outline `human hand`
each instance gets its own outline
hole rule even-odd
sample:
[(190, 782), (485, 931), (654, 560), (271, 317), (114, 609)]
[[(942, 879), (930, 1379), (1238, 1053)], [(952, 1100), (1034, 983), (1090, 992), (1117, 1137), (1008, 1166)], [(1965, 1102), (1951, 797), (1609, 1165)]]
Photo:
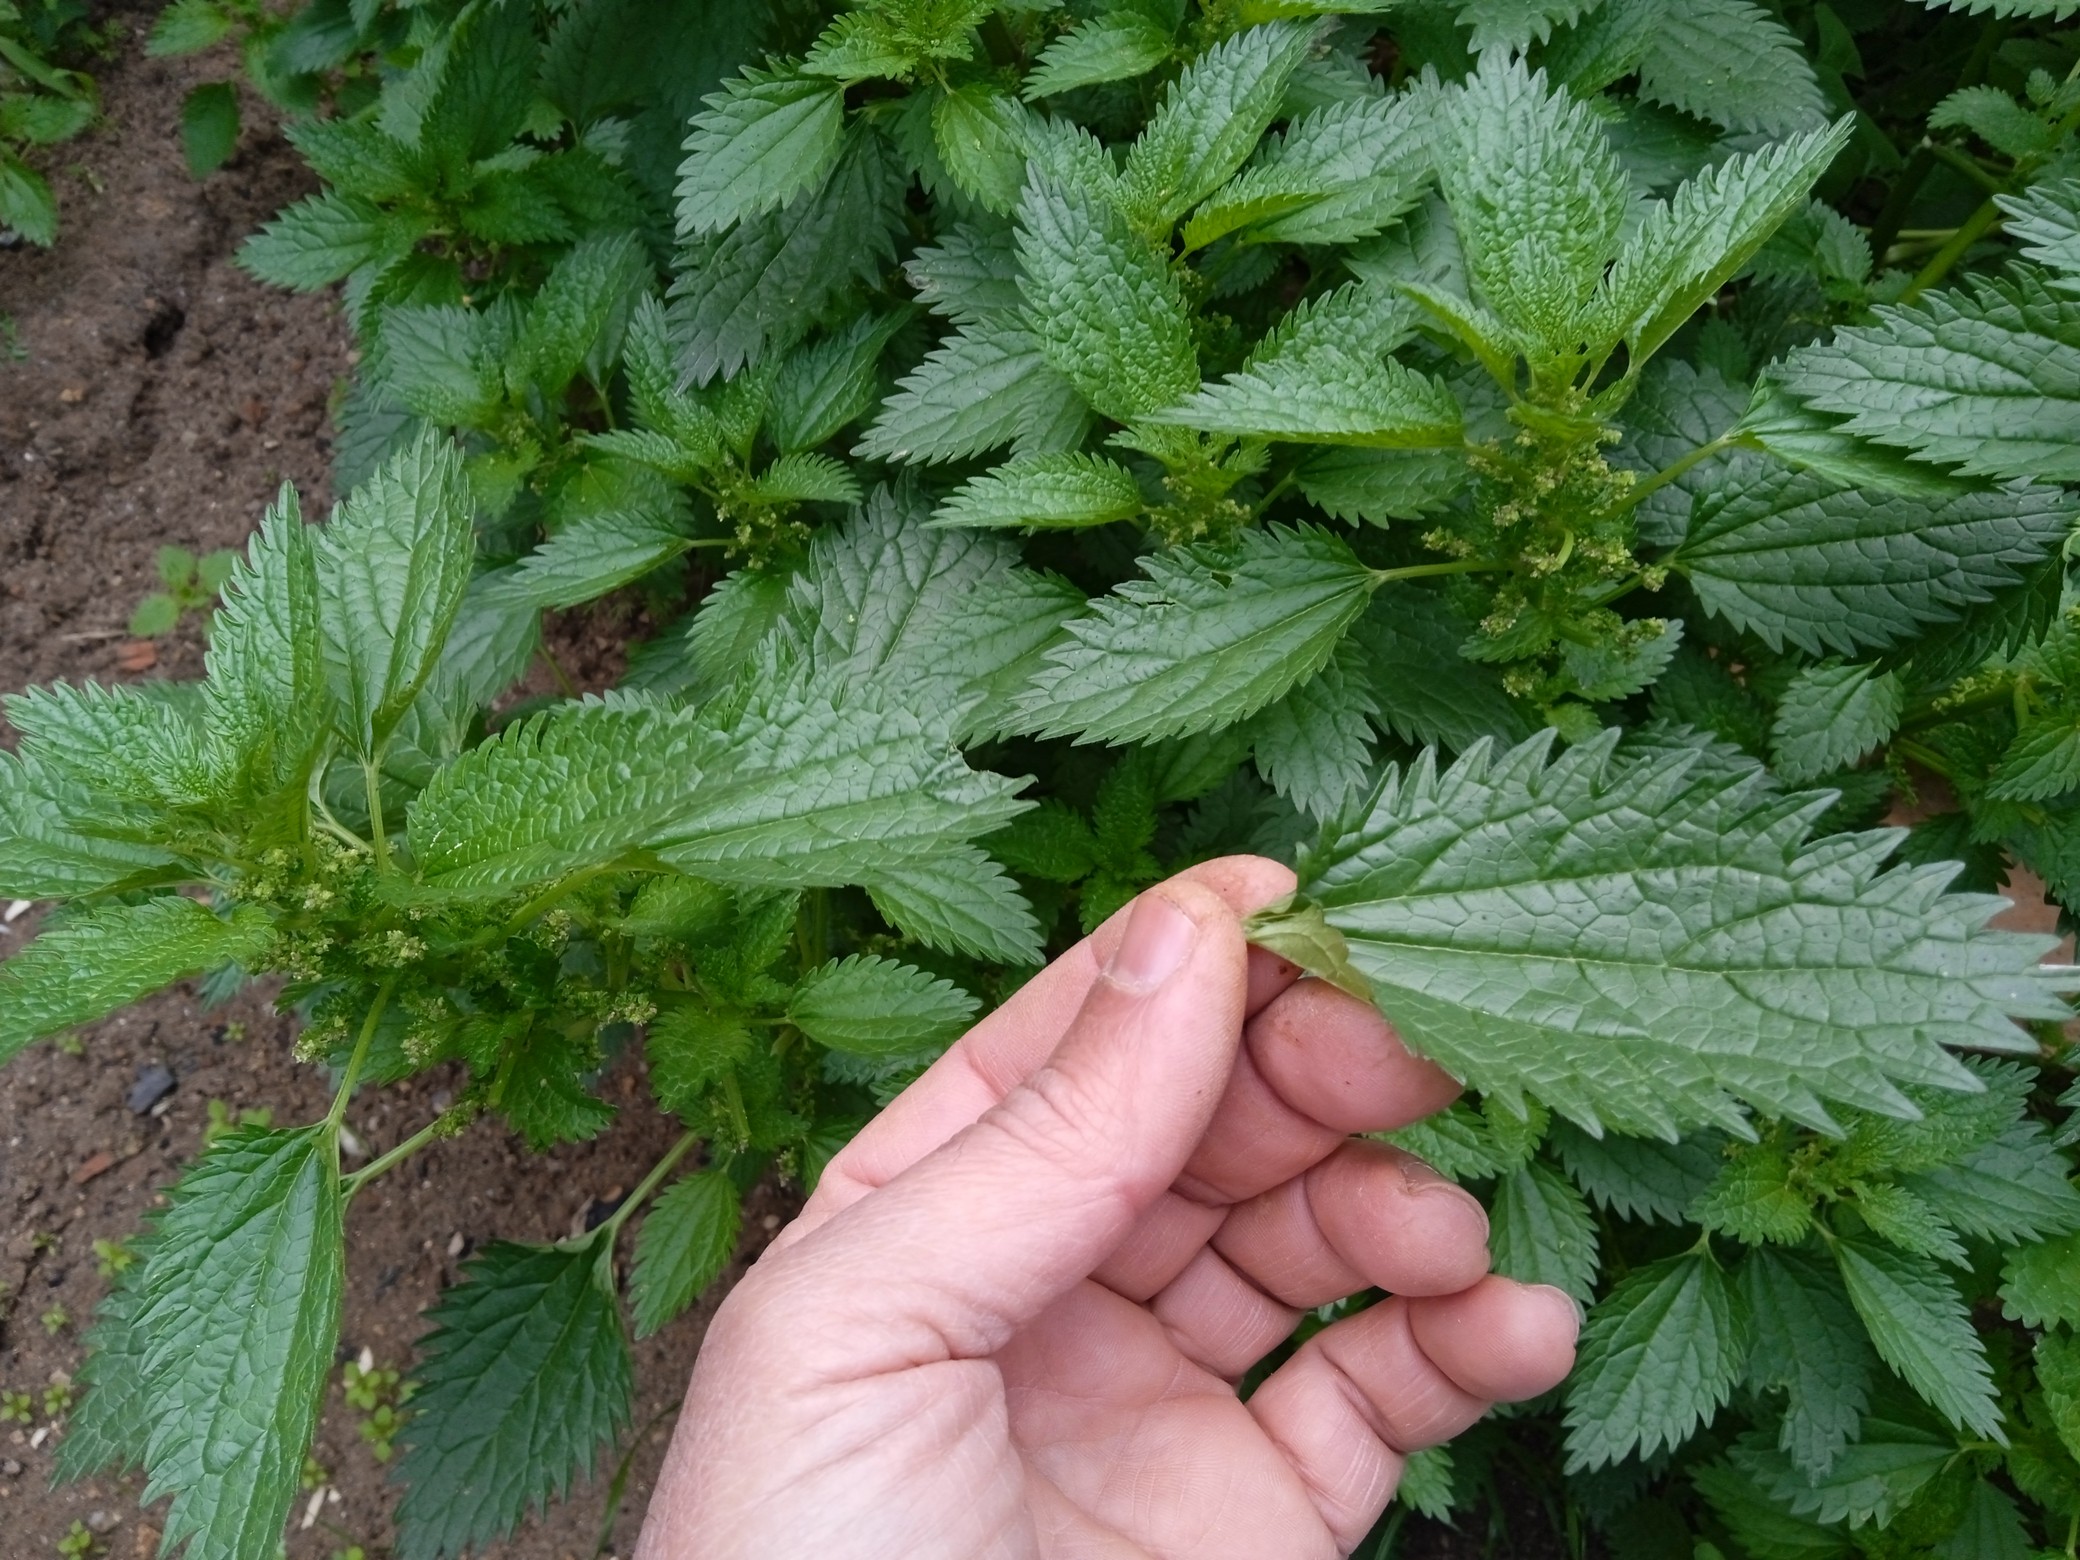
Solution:
[[(1565, 1294), (1488, 1275), (1487, 1219), (1475, 1200), (1412, 1157), (1349, 1134), (1402, 1127), (1449, 1104), (1458, 1085), (1407, 1052), (1377, 1011), (1245, 943), (1238, 916), (1291, 891), (1289, 871), (1246, 856), (1208, 863), (1145, 893), (974, 1028), (831, 1162), (809, 1202), (718, 1310), (705, 1341), (635, 1560), (980, 1560), (985, 1557), (1289, 1560), (1347, 1554), (1391, 1498), (1407, 1453), (1457, 1435), (1496, 1401), (1535, 1397), (1571, 1367), (1578, 1312)], [(1312, 1308), (1371, 1286), (1393, 1297), (1317, 1333), (1242, 1402), (1234, 1383)]]

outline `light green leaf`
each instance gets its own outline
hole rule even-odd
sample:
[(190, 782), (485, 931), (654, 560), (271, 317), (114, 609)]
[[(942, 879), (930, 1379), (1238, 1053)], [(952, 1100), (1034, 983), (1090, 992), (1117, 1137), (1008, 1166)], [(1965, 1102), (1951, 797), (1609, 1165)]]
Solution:
[(751, 66), (706, 100), (707, 110), (694, 117), (676, 192), (678, 231), (683, 238), (721, 230), (746, 217), (760, 215), (823, 183), (839, 158), (844, 118), (844, 90), (840, 81), (800, 74), (784, 66), (770, 71)]
[(1901, 1185), (1923, 1199), (1941, 1219), (1965, 1235), (1994, 1240), (2005, 1246), (2080, 1231), (2080, 1193), (2071, 1185), (2072, 1166), (2053, 1145), (2043, 1123), (2026, 1119), (2012, 1122), (1999, 1136), (1968, 1151), (1955, 1162), (1905, 1176)]
[(547, 881), (568, 872), (624, 860), (652, 859), (712, 880), (768, 887), (832, 886), (865, 880), (876, 871), (922, 863), (1005, 822), (1025, 806), (1013, 798), (1020, 783), (967, 769), (947, 737), (944, 711), (925, 719), (875, 692), (747, 691), (742, 707), (671, 711), (626, 700), (581, 703), (513, 726), (439, 772), (411, 806), (408, 830), (414, 856), (430, 885), (453, 893), (498, 890)]
[(989, 528), (1069, 529), (1102, 525), (1134, 518), (1146, 507), (1138, 484), (1129, 470), (1104, 457), (1075, 453), (1019, 457), (962, 485), (933, 515), (932, 525)]
[(1231, 177), (1255, 148), (1280, 109), (1288, 83), (1313, 42), (1315, 27), (1304, 21), (1278, 21), (1247, 29), (1223, 40), (1191, 63), (1170, 87), (1161, 106), (1129, 151), (1122, 177), (1123, 204), (1138, 228), (1165, 236), (1184, 215)]
[(2001, 1411), (1982, 1343), (1953, 1281), (1928, 1259), (1869, 1242), (1840, 1239), (1833, 1244), (1845, 1286), (1880, 1356), (1954, 1426), (2005, 1444)]
[(181, 110), (181, 136), (185, 159), (192, 177), (205, 178), (229, 159), (237, 144), (240, 127), (239, 103), (236, 84), (229, 82), (211, 82), (192, 88), (183, 100)]
[(2000, 1291), (2004, 1315), (2038, 1329), (2060, 1323), (2080, 1329), (2080, 1233), (2052, 1240), (2020, 1246), (2006, 1254)]
[(63, 898), (99, 892), (121, 884), (148, 882), (167, 874), (175, 859), (159, 849), (82, 831), (80, 825), (96, 811), (94, 799), (74, 781), (0, 751), (0, 899)]
[(1625, 338), (1630, 368), (1637, 368), (1740, 270), (1784, 222), (1804, 205), (1809, 191), (1846, 144), (1855, 121), (1847, 116), (1838, 123), (1755, 153), (1735, 157), (1683, 184), (1668, 202), (1653, 204), (1618, 253), (1597, 299), (1603, 339)]
[(237, 258), (239, 266), (263, 282), (295, 291), (312, 291), (331, 285), (363, 267), (379, 268), (407, 254), (428, 227), (425, 219), (404, 212), (388, 211), (362, 196), (325, 191), (290, 205), (241, 245)]
[(344, 738), (364, 754), (376, 753), (430, 676), (468, 587), (476, 553), (473, 506), (459, 451), (452, 442), (428, 433), (385, 464), (342, 503), (317, 539), (317, 575), (325, 633), (326, 656)]
[(1468, 473), (1463, 459), (1457, 451), (1411, 451), (1329, 447), (1308, 455), (1295, 470), (1296, 487), (1312, 502), (1336, 519), (1384, 525), (1391, 520), (1420, 518), (1444, 508), (1465, 486)]
[(230, 961), (253, 966), (273, 941), (273, 925), (265, 911), (247, 905), (220, 919), (195, 900), (164, 896), (136, 904), (107, 906), (64, 918), (0, 966), (0, 1061), (7, 1060), (33, 1040), (97, 1018), (168, 985)]
[(901, 462), (935, 462), (968, 458), (1009, 444), (1022, 453), (1062, 452), (1080, 443), (1089, 425), (1090, 411), (1071, 380), (1051, 366), (1039, 338), (1021, 326), (995, 317), (963, 328), (932, 353), (899, 385), (855, 451), (864, 458)]
[(175, 0), (159, 13), (146, 40), (145, 52), (148, 57), (176, 56), (200, 52), (227, 37), (235, 30), (236, 21), (213, 0)]
[(1172, 37), (1148, 17), (1126, 8), (1079, 23), (1048, 45), (1027, 75), (1022, 91), (1028, 102), (1099, 83), (1130, 79), (1145, 74), (1171, 57)]
[(1593, 1137), (1566, 1121), (1555, 1123), (1550, 1136), (1553, 1152), (1595, 1204), (1626, 1219), (1672, 1223), (1682, 1222), (1695, 1199), (1711, 1184), (1723, 1164), (1724, 1139), (1717, 1133), (1695, 1134), (1675, 1142), (1613, 1136)]
[(163, 1539), (169, 1553), (185, 1542), (196, 1560), (275, 1560), (321, 1407), (337, 1341), (344, 1280), (344, 1234), (336, 1140), (329, 1124), (291, 1131), (241, 1130), (219, 1141), (183, 1178), (156, 1227), (140, 1286), (141, 1301), (133, 1325), (145, 1340), (142, 1363), (148, 1432), (146, 1504), (171, 1494)]
[(1438, 153), (1440, 181), (1465, 250), (1468, 267), (1490, 311), (1548, 358), (1568, 359), (1580, 345), (1579, 323), (1616, 251), (1631, 188), (1600, 123), (1579, 101), (1549, 89), (1543, 75), (1491, 52), (1464, 84), (1447, 90), (1448, 134)]
[(2080, 275), (2080, 182), (2068, 177), (2036, 183), (2019, 195), (1997, 197), (2006, 218), (2006, 231), (2028, 258), (2058, 274), (2051, 284), (2063, 291), (2074, 291), (2074, 278)]
[(769, 503), (817, 502), (856, 505), (862, 497), (856, 477), (846, 465), (832, 456), (815, 453), (797, 453), (780, 457), (749, 483), (746, 491), (755, 499)]
[(592, 234), (578, 241), (554, 266), (528, 303), (525, 319), (506, 368), (508, 392), (518, 399), (531, 387), (546, 399), (561, 395), (581, 372), (595, 385), (605, 385), (620, 354), (621, 340), (636, 299), (651, 282), (650, 264), (636, 236), (629, 233)]
[(433, 423), (471, 428), (488, 427), (497, 417), (503, 404), (503, 377), (493, 336), (495, 318), (454, 304), (393, 306), (382, 309), (370, 377), (387, 398)]
[(1560, 1173), (1539, 1160), (1498, 1180), (1491, 1205), (1493, 1271), (1523, 1283), (1545, 1284), (1560, 1288), (1585, 1305), (1592, 1299), (1599, 1264), (1598, 1243), (1592, 1216), (1582, 1194)]
[[(1772, 374), (1765, 374), (1755, 385), (1752, 400), (1736, 429), (1742, 443), (1762, 450), (1790, 464), (1816, 473), (1842, 486), (1859, 487), (1910, 497), (1948, 499), (1967, 485), (1944, 470), (1916, 460), (1897, 449), (1863, 440), (1843, 431), (1840, 419), (1792, 397)], [(1695, 472), (1709, 472), (1715, 463), (1706, 463)], [(1680, 540), (1680, 534), (1655, 540)]]
[(4, 150), (0, 150), (0, 226), (18, 233), (29, 242), (48, 248), (55, 242), (57, 231), (57, 208), (49, 184), (41, 175)]
[(1988, 786), (1987, 795), (1999, 799), (2021, 801), (2044, 800), (2080, 786), (2080, 716), (2060, 711), (2044, 714), (2024, 724), (2000, 762)]
[(1456, 448), (1461, 442), (1459, 403), (1443, 383), (1386, 356), (1411, 333), (1415, 311), (1401, 299), (1360, 282), (1296, 309), (1255, 349), (1240, 371), (1200, 390), (1181, 405), (1146, 419), (1220, 433), (1260, 436), (1299, 442), (1386, 448)]
[(1745, 1302), (1709, 1255), (1694, 1252), (1636, 1268), (1592, 1309), (1582, 1334), (1566, 1412), (1568, 1470), (1596, 1469), (1636, 1454), (1644, 1458), (1680, 1445), (1723, 1408), (1746, 1365), (1753, 1326)]
[(646, 1216), (636, 1241), (630, 1288), (636, 1338), (649, 1337), (678, 1315), (722, 1273), (734, 1255), (742, 1220), (741, 1198), (729, 1176), (719, 1169), (689, 1173), (661, 1194)]
[(1844, 431), (1908, 450), (1919, 459), (1958, 466), (1966, 474), (2060, 482), (2080, 479), (2080, 298), (2052, 293), (2041, 273), (2024, 270), (1925, 295), (1912, 305), (1879, 308), (1875, 325), (1837, 330), (1832, 340), (1794, 351), (1782, 366), (1781, 380), (1790, 394), (1844, 418)]
[(919, 1053), (936, 1054), (965, 1032), (980, 1007), (975, 998), (952, 983), (893, 960), (867, 955), (855, 955), (820, 966), (802, 978), (788, 1002), (787, 1017), (811, 1039), (831, 1049), (869, 1056), (908, 1056)]
[(589, 514), (557, 531), (541, 546), (497, 577), (497, 591), (502, 599), (523, 602), (536, 609), (563, 609), (593, 600), (646, 575), (685, 552), (691, 544), (673, 516), (638, 511)]
[[(1128, 420), (1176, 403), (1198, 385), (1198, 368), (1189, 312), (1168, 258), (1135, 233), (1107, 193), (1050, 179), (1036, 169), (1019, 209), (1019, 249), (1026, 322), (1047, 362), (1096, 410), (1117, 420)], [(970, 382), (965, 394), (975, 397), (982, 388)]]
[(463, 1282), (449, 1289), (428, 1315), (435, 1328), (420, 1344), (419, 1390), (404, 1429), (397, 1478), (406, 1487), (395, 1517), (400, 1560), (451, 1560), (509, 1534), (529, 1509), (565, 1495), (573, 1477), (589, 1473), (598, 1450), (628, 1423), (632, 1391), (631, 1368), (609, 1264), (595, 1238), (554, 1247), (494, 1242), (469, 1261)]
[(1586, 12), (1596, 8), (1596, 0), (1461, 0), (1456, 9), (1458, 23), (1471, 29), (1470, 47), (1481, 54), (1493, 50), (1524, 52), (1532, 42), (1545, 43), (1556, 25), (1573, 24)]
[(145, 1365), (151, 1341), (137, 1327), (151, 1247), (149, 1225), (144, 1233), (125, 1242), (133, 1260), (96, 1307), (93, 1324), (82, 1339), (88, 1353), (76, 1377), (87, 1390), (68, 1416), (54, 1456), (54, 1473), (59, 1482), (72, 1483), (104, 1473), (122, 1477), (142, 1465), (150, 1438), (152, 1402)]
[(1217, 729), (1249, 716), (1320, 670), (1366, 602), (1377, 578), (1340, 539), (1319, 529), (1275, 526), (1241, 533), (1233, 543), (1195, 545), (1147, 555), (1140, 560), (1146, 576), (1091, 602), (1091, 614), (1068, 624), (1069, 641), (1054, 649), (1015, 706), (1023, 728), (1051, 736), (1076, 735), (1082, 740), (1118, 743)]
[(1743, 487), (1715, 492), (1697, 502), (1687, 538), (1669, 560), (1687, 576), (1708, 609), (1777, 648), (1788, 641), (1813, 654), (1888, 646), (1909, 639), (1922, 624), (1953, 620), (1965, 604), (1986, 600), (2020, 580), (2022, 570), (2059, 546), (2074, 522), (2072, 500), (2057, 488), (2020, 486), (1989, 493), (1964, 493), (1940, 504), (1841, 487), (1813, 473), (1771, 470), (1755, 473)]
[(1782, 136), (1813, 129), (1825, 116), (1825, 99), (1799, 41), (1768, 10), (1747, 0), (1663, 0), (1639, 67), (1641, 97), (1733, 129)]
[(862, 314), (831, 336), (790, 354), (776, 373), (769, 396), (764, 432), (784, 455), (805, 451), (823, 444), (877, 405), (881, 386), (877, 369), (881, 353), (912, 311), (900, 309), (885, 316)]
[(1745, 1132), (1737, 1098), (1773, 1114), (1825, 1127), (1827, 1098), (1888, 1114), (1912, 1113), (1895, 1081), (1971, 1089), (1977, 1082), (1941, 1045), (2019, 1050), (2031, 1044), (2009, 1019), (2064, 1011), (2053, 995), (2063, 977), (2036, 966), (2044, 941), (1984, 929), (2000, 899), (1942, 893), (1951, 868), (1883, 868), (1895, 840), (1884, 833), (1805, 840), (1827, 798), (1780, 796), (1757, 765), (1675, 747), (1632, 760), (1614, 757), (1612, 732), (1548, 761), (1549, 736), (1500, 754), (1479, 746), (1445, 773), (1428, 754), (1404, 772), (1390, 767), (1366, 806), (1346, 816), (1300, 864), (1300, 891), (1322, 902), (1405, 1042), (1480, 1090), (1512, 1101), (1529, 1093), (1585, 1125), (1644, 1135), (1706, 1122)]
[(1864, 1330), (1835, 1271), (1805, 1251), (1764, 1248), (1752, 1251), (1741, 1265), (1740, 1282), (1755, 1321), (1755, 1344), (1748, 1367), (1747, 1383), (1760, 1390), (1785, 1390), (1787, 1401), (1777, 1446), (1800, 1469), (1815, 1481), (1828, 1475), (1845, 1446), (1857, 1437), (1876, 1362)]
[(1016, 885), (994, 861), (972, 846), (961, 846), (929, 862), (881, 868), (862, 876), (876, 909), (903, 934), (926, 945), (1017, 968), (1035, 968), (1044, 961), (1043, 931)]
[(2053, 126), (2000, 88), (1982, 84), (1957, 89), (1938, 103), (1928, 116), (1930, 129), (1967, 129), (2010, 159), (2038, 159), (2055, 149), (2059, 133)]
[(1875, 1416), (1865, 1419), (1860, 1438), (1839, 1452), (1827, 1474), (1814, 1479), (1760, 1436), (1743, 1437), (1730, 1454), (1732, 1461), (1775, 1501), (1796, 1515), (1828, 1524), (1848, 1523), (1854, 1529), (1873, 1522), (1882, 1529), (1958, 1456), (1955, 1437), (1921, 1423), (1906, 1424)]
[(952, 91), (935, 103), (932, 113), (932, 130), (940, 158), (956, 187), (987, 210), (1004, 216), (1016, 210), (1025, 184), (1029, 114), (1015, 98), (979, 82)]
[(1867, 665), (1824, 664), (1801, 669), (1779, 700), (1772, 733), (1774, 766), (1780, 777), (1793, 784), (1800, 784), (1852, 765), (1893, 735), (1904, 707), (1905, 691), (1898, 673)]

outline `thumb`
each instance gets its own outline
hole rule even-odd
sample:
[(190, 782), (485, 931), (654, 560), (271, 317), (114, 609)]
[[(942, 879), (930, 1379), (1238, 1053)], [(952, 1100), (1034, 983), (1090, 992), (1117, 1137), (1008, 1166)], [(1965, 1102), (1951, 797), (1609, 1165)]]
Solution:
[(829, 1339), (833, 1370), (847, 1379), (939, 1358), (986, 1356), (1092, 1271), (1177, 1176), (1208, 1125), (1234, 1063), (1246, 1009), (1246, 946), (1237, 915), (1217, 894), (1194, 883), (1173, 881), (1145, 892), (1133, 905), (1123, 939), (1048, 1061), (968, 1128), (775, 1258), (776, 1271), (756, 1273), (764, 1299), (798, 1322), (813, 1314), (820, 1325), (795, 1329), (796, 1340)]

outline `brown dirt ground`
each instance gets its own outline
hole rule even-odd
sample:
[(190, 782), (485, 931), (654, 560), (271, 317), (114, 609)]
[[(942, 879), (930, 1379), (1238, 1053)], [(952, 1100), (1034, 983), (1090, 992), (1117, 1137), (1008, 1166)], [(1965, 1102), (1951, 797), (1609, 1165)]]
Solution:
[[(230, 69), (227, 59), (147, 61), (138, 43), (157, 6), (124, 0), (115, 13), (128, 32), (101, 71), (106, 120), (56, 159), (63, 228), (55, 251), (0, 250), (0, 316), (12, 317), (19, 358), (0, 355), (0, 692), (59, 678), (199, 675), (202, 643), (190, 626), (156, 644), (156, 665), (126, 672), (128, 613), (154, 585), (154, 550), (170, 542), (201, 552), (240, 544), (283, 479), (300, 487), (308, 513), (328, 502), (329, 399), (350, 368), (350, 337), (329, 298), (289, 298), (254, 283), (230, 263), (239, 240), (312, 183), (263, 110), (251, 101), (240, 153), (206, 184), (189, 179), (178, 148), (178, 104), (189, 85)], [(211, 1101), (288, 1122), (313, 1119), (328, 1103), (322, 1077), (290, 1061), (291, 1023), (251, 989), (213, 1013), (173, 990), (83, 1032), (80, 1054), (39, 1045), (0, 1073), (0, 1386), (39, 1398), (34, 1424), (0, 1433), (0, 1523), (9, 1555), (48, 1555), (76, 1519), (101, 1532), (104, 1555), (141, 1560), (157, 1547), (155, 1515), (137, 1512), (135, 1478), (49, 1489), (55, 1426), (40, 1409), (43, 1390), (79, 1369), (79, 1331), (105, 1288), (90, 1246), (127, 1236), (199, 1147)], [(384, 1365), (407, 1365), (427, 1307), (472, 1248), (492, 1238), (552, 1240), (580, 1229), (589, 1207), (631, 1187), (672, 1137), (626, 1060), (603, 1086), (626, 1110), (603, 1140), (535, 1158), (490, 1126), (431, 1150), (363, 1194), (350, 1213), (352, 1263), (340, 1359), (369, 1348)], [(580, 1560), (628, 1553), (705, 1319), (706, 1307), (637, 1347), (634, 1450), (625, 1498), (611, 1523), (604, 1478), (527, 1524), (486, 1560)], [(391, 1491), (335, 1387), (314, 1453), (329, 1477), (290, 1525), (289, 1560), (324, 1560), (352, 1542), (383, 1553)], [(348, 1123), (373, 1152), (389, 1146), (437, 1112), (452, 1080), (434, 1076), (357, 1100)], [(556, 634), (562, 664), (584, 686), (604, 686), (619, 672), (618, 633), (597, 621)], [(1399, 1553), (1441, 1560), (1482, 1551), (1470, 1538), (1414, 1522)], [(179, 1083), (156, 1110), (133, 1114), (124, 1098), (142, 1067), (168, 1066)], [(776, 1192), (753, 1200), (749, 1248), (787, 1211)], [(0, 956), (34, 935), (34, 911), (0, 927)], [(1537, 1554), (1513, 1521), (1511, 1552), (1535, 1560)]]

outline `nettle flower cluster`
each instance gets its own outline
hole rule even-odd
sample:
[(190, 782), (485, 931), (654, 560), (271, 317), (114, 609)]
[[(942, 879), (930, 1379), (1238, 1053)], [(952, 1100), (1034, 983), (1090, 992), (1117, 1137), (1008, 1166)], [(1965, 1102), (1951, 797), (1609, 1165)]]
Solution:
[[(610, 1129), (597, 1071), (630, 1047), (686, 1134), (606, 1225), (560, 1247), (492, 1246), (437, 1309), (399, 1460), (401, 1554), (462, 1555), (565, 1486), (626, 1421), (629, 1371), (616, 1245), (640, 1214), (628, 1295), (638, 1332), (665, 1324), (728, 1260), (742, 1188), (771, 1171), (799, 1184), (990, 1001), (1165, 871), (1232, 849), (1295, 861), (1299, 893), (1252, 923), (1257, 939), (1379, 1005), (1407, 1041), (1469, 1084), (1469, 1101), (1395, 1139), (1489, 1196), (1497, 1267), (1590, 1304), (1580, 1369), (1551, 1412), (1570, 1508), (1638, 1544), (1659, 1520), (1733, 1555), (2024, 1553), (2080, 1523), (2080, 1194), (2072, 1186), (2071, 971), (2038, 963), (2050, 941), (1987, 928), (2015, 864), (2080, 904), (2080, 646), (2068, 588), (2080, 184), (2063, 179), (2077, 104), (2049, 69), (1946, 99), (1933, 129), (1983, 142), (1988, 216), (1878, 243), (1813, 195), (1859, 147), (1792, 33), (1746, 0), (1333, 7), (1304, 0), (1031, 7), (942, 0), (732, 18), (666, 89), (601, 43), (640, 32), (647, 0), (591, 0), (538, 14), (509, 0), (415, 28), (372, 103), (294, 132), (328, 185), (250, 242), (246, 264), (286, 286), (345, 285), (367, 360), (342, 416), (343, 505), (315, 527), (284, 497), (225, 591), (202, 686), (37, 690), (8, 705), (23, 746), (0, 765), (0, 892), (73, 902), (0, 976), (0, 1045), (15, 1048), (195, 972), (276, 973), (340, 1091), (326, 1122), (229, 1136), (193, 1170), (105, 1309), (66, 1468), (143, 1463), (193, 1551), (269, 1560), (288, 1509), (338, 1322), (344, 1200), (420, 1145), (489, 1116), (540, 1148)], [(505, 705), (555, 611), (634, 585), (666, 624), (610, 694)], [(454, 1108), (345, 1177), (337, 1134), (351, 1092), (442, 1064), (467, 1074)], [(1407, 1501), (1439, 1514), (1474, 1501), (1528, 1416), (1412, 1460)], [(657, 160), (663, 103), (686, 109), (684, 154)], [(237, 1454), (200, 1470), (198, 1423)]]

